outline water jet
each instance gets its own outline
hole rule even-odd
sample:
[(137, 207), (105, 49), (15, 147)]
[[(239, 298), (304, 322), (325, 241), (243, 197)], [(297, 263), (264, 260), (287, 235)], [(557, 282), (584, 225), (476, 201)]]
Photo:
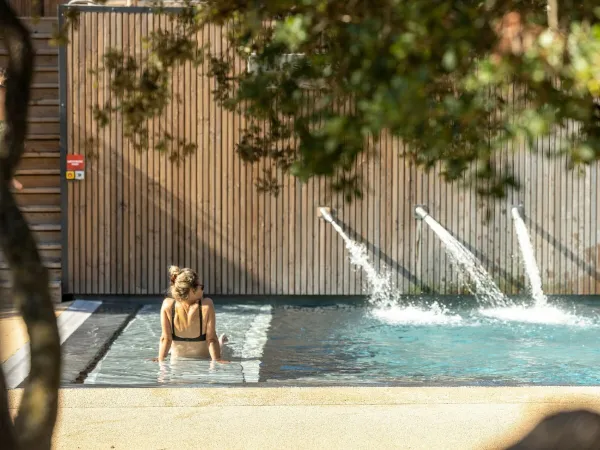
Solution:
[(471, 291), (477, 298), (494, 307), (502, 306), (503, 307), (508, 305), (508, 301), (499, 289), (489, 274), (484, 268), (479, 260), (443, 226), (432, 217), (424, 205), (417, 205), (414, 210), (417, 220), (420, 220), (429, 226), (432, 231), (439, 237), (443, 244), (447, 254), (452, 262), (457, 266), (464, 276), (470, 280), (472, 284), (466, 283)]
[(542, 283), (540, 274), (535, 257), (534, 251), (527, 228), (523, 220), (523, 213), (524, 209), (522, 204), (511, 207), (511, 213), (514, 223), (518, 242), (521, 252), (522, 259), (529, 282), (531, 293), (537, 307), (542, 307), (547, 305), (547, 299), (542, 289)]
[(321, 219), (331, 223), (333, 220), (333, 211), (331, 207), (318, 207), (317, 212), (317, 217)]

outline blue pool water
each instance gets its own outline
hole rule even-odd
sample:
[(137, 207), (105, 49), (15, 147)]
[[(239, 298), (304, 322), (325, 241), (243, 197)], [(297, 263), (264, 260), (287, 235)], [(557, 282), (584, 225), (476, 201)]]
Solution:
[(380, 310), (366, 305), (355, 306), (345, 303), (315, 306), (228, 304), (216, 306), (218, 332), (230, 336), (227, 356), (231, 363), (223, 365), (197, 360), (182, 360), (160, 364), (148, 360), (157, 354), (160, 326), (158, 305), (145, 306), (113, 344), (105, 356), (88, 376), (84, 383), (130, 385), (181, 384), (192, 385), (242, 383), (251, 384), (365, 384), (374, 383), (416, 385), (600, 385), (600, 333), (600, 304), (567, 302), (542, 309), (523, 307), (489, 310), (461, 304), (445, 305), (425, 299), (410, 304)]

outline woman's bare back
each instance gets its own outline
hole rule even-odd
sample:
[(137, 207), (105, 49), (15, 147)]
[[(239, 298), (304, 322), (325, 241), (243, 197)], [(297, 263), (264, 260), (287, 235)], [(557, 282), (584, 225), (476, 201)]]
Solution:
[[(208, 306), (204, 304), (200, 308), (200, 302), (190, 305), (186, 309), (183, 303), (177, 303), (173, 298), (167, 298), (164, 302), (168, 302), (167, 307), (170, 312), (169, 318), (172, 329), (174, 324), (175, 335), (180, 338), (189, 339), (197, 338), (202, 335), (206, 335), (206, 329), (208, 313)], [(204, 358), (209, 357), (208, 344), (208, 340), (198, 341), (180, 341), (174, 340), (172, 346), (172, 354), (177, 357), (196, 358)], [(187, 326), (183, 325), (172, 316), (173, 306), (175, 306), (176, 314), (181, 314), (187, 317)]]

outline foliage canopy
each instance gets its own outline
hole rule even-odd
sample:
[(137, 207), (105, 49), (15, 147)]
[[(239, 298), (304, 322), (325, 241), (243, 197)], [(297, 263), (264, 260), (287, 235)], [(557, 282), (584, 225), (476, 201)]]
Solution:
[[(497, 157), (499, 149), (525, 144), (533, 151), (543, 151), (552, 157), (566, 155), (571, 166), (596, 160), (600, 154), (600, 8), (595, 1), (562, 1), (557, 15), (555, 2), (549, 2), (558, 21), (549, 28), (546, 0), (484, 1), (469, 0), (439, 2), (386, 0), (360, 1), (322, 0), (241, 2), (226, 0), (194, 4), (188, 0), (181, 9), (161, 11), (171, 14), (175, 23), (174, 31), (158, 30), (148, 38), (149, 56), (140, 64), (120, 49), (110, 50), (103, 62), (110, 73), (113, 103), (97, 107), (96, 118), (105, 125), (116, 110), (123, 114), (126, 131), (140, 150), (148, 147), (146, 120), (160, 113), (170, 100), (169, 78), (173, 68), (189, 60), (199, 65), (204, 61), (218, 84), (214, 95), (222, 105), (245, 116), (247, 125), (236, 147), (240, 157), (251, 164), (266, 159), (273, 170), (267, 171), (258, 186), (262, 190), (278, 193), (277, 171), (289, 172), (302, 180), (323, 175), (349, 199), (361, 193), (361, 181), (352, 170), (359, 155), (377, 153), (365, 143), (387, 132), (407, 143), (401, 155), (428, 169), (439, 164), (446, 180), (487, 180), (477, 185), (479, 194), (500, 197), (519, 183), (505, 162)], [(219, 54), (199, 45), (196, 36), (206, 23), (226, 24), (226, 44)], [(177, 142), (175, 160), (195, 150), (195, 143)], [(541, 139), (559, 131), (561, 137), (551, 149), (537, 147)], [(166, 135), (158, 148), (162, 150), (173, 137)], [(247, 63), (243, 71), (235, 66), (240, 59)]]

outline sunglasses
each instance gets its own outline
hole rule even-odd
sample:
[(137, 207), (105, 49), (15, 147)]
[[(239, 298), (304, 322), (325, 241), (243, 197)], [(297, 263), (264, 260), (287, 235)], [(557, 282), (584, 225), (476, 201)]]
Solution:
[(197, 287), (198, 288), (202, 290), (204, 290), (204, 286), (205, 288), (204, 284), (198, 284)]

